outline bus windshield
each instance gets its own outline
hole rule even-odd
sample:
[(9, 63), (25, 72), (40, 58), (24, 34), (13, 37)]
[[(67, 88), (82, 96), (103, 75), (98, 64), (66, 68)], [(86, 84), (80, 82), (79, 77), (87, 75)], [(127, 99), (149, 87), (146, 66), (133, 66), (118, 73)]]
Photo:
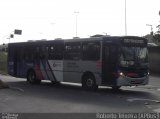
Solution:
[(122, 54), (120, 56), (120, 62), (121, 66), (123, 66), (134, 65), (138, 63), (138, 64), (141, 63), (139, 64), (144, 64), (148, 63), (148, 52), (146, 47), (128, 47), (124, 46), (126, 47), (122, 47)]

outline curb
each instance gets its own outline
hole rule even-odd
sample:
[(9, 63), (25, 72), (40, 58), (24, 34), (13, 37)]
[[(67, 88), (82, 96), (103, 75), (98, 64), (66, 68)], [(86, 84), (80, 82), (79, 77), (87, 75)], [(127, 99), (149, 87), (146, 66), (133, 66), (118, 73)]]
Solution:
[(0, 89), (9, 88), (9, 86), (7, 84), (0, 80)]

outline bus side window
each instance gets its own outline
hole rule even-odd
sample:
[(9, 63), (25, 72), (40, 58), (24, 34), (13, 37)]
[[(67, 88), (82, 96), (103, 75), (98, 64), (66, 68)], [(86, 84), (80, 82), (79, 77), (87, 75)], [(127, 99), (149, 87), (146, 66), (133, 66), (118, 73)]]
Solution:
[(109, 54), (110, 49), (109, 51), (110, 48), (107, 46), (105, 46), (105, 52), (104, 50), (105, 55), (104, 53), (105, 57), (105, 61), (109, 62), (110, 58), (110, 52)]
[(63, 45), (62, 44), (58, 44), (56, 45), (55, 43), (55, 56), (54, 54), (55, 60), (62, 60), (63, 58)]
[(82, 55), (83, 53), (82, 59), (85, 60), (91, 60), (96, 61), (100, 59), (100, 42), (84, 42), (82, 46)]
[(15, 46), (11, 45), (10, 47), (9, 45), (9, 54), (8, 52), (9, 57), (8, 55), (9, 61), (14, 61), (15, 59), (16, 52), (15, 49), (16, 49)]
[[(39, 52), (38, 55), (39, 53), (39, 58), (42, 59), (48, 58), (48, 48), (49, 50), (48, 46), (43, 45), (41, 46), (36, 50), (39, 51)], [(39, 49), (40, 50), (38, 50), (38, 49)]]
[(72, 42), (74, 43), (66, 43), (65, 45), (65, 49), (64, 58), (67, 60), (80, 60), (81, 52), (81, 44), (80, 43), (76, 43)]
[(58, 45), (54, 44), (50, 46), (49, 45), (48, 52), (48, 57), (49, 59), (58, 60), (62, 60), (63, 58), (63, 46), (60, 44), (61, 45), (57, 44)]
[(116, 46), (111, 46), (110, 49), (110, 61), (113, 63), (117, 62), (118, 56), (118, 52), (117, 54), (118, 50)]
[(23, 47), (19, 47), (18, 49), (20, 50), (17, 52), (17, 60), (22, 61), (24, 58), (23, 54), (24, 56), (24, 51)]
[(22, 59), (27, 60), (28, 60), (28, 55), (27, 50), (29, 49), (25, 48), (24, 51), (24, 58)]
[(9, 46), (8, 51), (8, 60), (11, 61), (13, 60), (13, 50), (12, 46)]
[(32, 47), (30, 47), (28, 54), (29, 56), (29, 60), (32, 61), (34, 60), (34, 48)]
[(36, 47), (35, 50), (34, 59), (39, 59), (39, 55), (40, 51), (39, 52), (40, 48), (38, 47)]
[(45, 56), (48, 60), (49, 50), (49, 46), (46, 46), (46, 51)]
[(30, 46), (22, 49), (24, 49), (23, 55), (23, 59), (27, 61), (33, 61), (34, 59), (34, 48)]
[(49, 46), (48, 52), (49, 50), (48, 57), (50, 59), (54, 59), (54, 46)]

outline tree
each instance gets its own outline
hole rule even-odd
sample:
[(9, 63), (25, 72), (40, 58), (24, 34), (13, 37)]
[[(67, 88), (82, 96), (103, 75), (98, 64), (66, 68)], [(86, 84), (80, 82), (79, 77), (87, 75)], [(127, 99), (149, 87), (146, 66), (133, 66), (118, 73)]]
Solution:
[(155, 41), (155, 42), (160, 43), (160, 34), (155, 34), (153, 37)]
[(155, 33), (160, 34), (160, 25), (159, 25), (155, 28), (158, 28), (158, 31)]

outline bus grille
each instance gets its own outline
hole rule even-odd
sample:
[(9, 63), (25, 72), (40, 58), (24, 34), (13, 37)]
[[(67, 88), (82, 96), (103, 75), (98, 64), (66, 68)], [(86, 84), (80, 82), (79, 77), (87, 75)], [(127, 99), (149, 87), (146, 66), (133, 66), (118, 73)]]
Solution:
[(129, 82), (132, 84), (142, 84), (143, 82), (143, 80), (133, 80)]

